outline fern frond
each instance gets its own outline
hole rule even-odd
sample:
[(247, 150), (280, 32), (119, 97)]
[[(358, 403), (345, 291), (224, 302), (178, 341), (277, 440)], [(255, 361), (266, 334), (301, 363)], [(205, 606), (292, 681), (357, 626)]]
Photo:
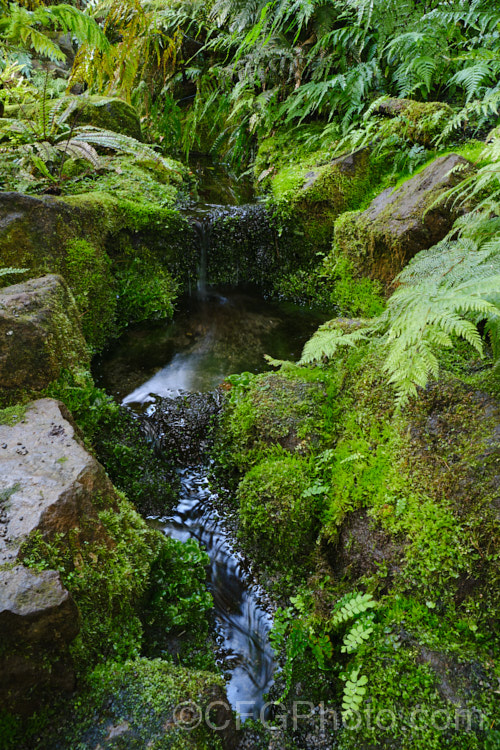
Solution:
[(371, 594), (363, 594), (359, 592), (353, 592), (346, 595), (340, 599), (335, 608), (334, 613), (330, 620), (331, 627), (334, 627), (347, 622), (355, 617), (376, 607), (377, 605)]
[(368, 339), (368, 336), (372, 329), (367, 327), (360, 327), (347, 333), (340, 327), (337, 321), (333, 320), (322, 325), (311, 338), (305, 344), (299, 364), (302, 365), (320, 361), (324, 358), (332, 358), (337, 351), (343, 347), (352, 347), (357, 345), (360, 341)]
[(95, 170), (102, 168), (102, 161), (97, 152), (89, 143), (77, 142), (73, 139), (70, 139), (69, 141), (57, 144), (56, 148), (66, 156), (73, 159), (81, 159), (90, 163)]

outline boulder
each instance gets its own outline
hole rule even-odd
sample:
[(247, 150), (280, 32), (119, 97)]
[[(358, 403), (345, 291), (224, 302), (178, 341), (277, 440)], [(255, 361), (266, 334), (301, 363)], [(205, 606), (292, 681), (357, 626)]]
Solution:
[(410, 141), (427, 147), (435, 137), (440, 134), (447, 121), (452, 117), (453, 111), (450, 106), (442, 102), (417, 102), (409, 99), (399, 98), (388, 98), (380, 101), (372, 112), (391, 119), (387, 127), (383, 127), (381, 133), (386, 136), (393, 132), (405, 137)]
[(78, 126), (88, 125), (115, 132), (141, 140), (141, 128), (139, 116), (136, 111), (131, 105), (119, 98), (102, 97), (97, 95), (91, 96), (82, 95), (79, 99), (73, 115)]
[(389, 284), (415, 254), (437, 243), (449, 232), (460, 210), (450, 201), (438, 200), (445, 191), (458, 184), (471, 169), (471, 163), (458, 155), (452, 154), (438, 158), (423, 170), (396, 189), (388, 188), (378, 195), (364, 212), (350, 212), (342, 215), (335, 223), (334, 235), (335, 251), (349, 258), (359, 274)]
[(212, 673), (190, 669), (158, 659), (139, 658), (123, 663), (98, 666), (93, 678), (94, 690), (84, 696), (79, 716), (65, 716), (61, 727), (53, 727), (53, 736), (47, 736), (44, 747), (80, 747), (92, 750), (167, 748), (174, 750), (232, 750), (238, 746), (238, 734), (233, 714), (226, 695), (221, 677)]
[(14, 643), (50, 644), (61, 640), (69, 642), (79, 633), (78, 610), (68, 591), (62, 585), (59, 574), (55, 571), (49, 570), (37, 572), (19, 565), (7, 571), (7, 575), (0, 575), (4, 579), (0, 588), (0, 629), (4, 643)]
[(323, 541), (323, 550), (337, 580), (346, 579), (353, 582), (353, 588), (362, 576), (375, 574), (381, 565), (387, 565), (387, 575), (389, 580), (399, 573), (404, 563), (404, 542), (393, 537), (370, 517), (364, 508), (348, 513), (340, 526), (338, 535), (334, 542)]
[(96, 506), (113, 507), (115, 492), (102, 467), (82, 446), (63, 405), (52, 399), (42, 399), (29, 404), (25, 411), (19, 410), (16, 424), (0, 424), (0, 641), (5, 647), (0, 654), (0, 702), (17, 711), (32, 711), (44, 690), (53, 688), (71, 690), (74, 684), (74, 672), (67, 648), (79, 631), (80, 626), (78, 609), (55, 570), (29, 570), (29, 545), (38, 538), (50, 542), (56, 535), (60, 539), (72, 534), (72, 539), (77, 545), (96, 539), (109, 544), (109, 539), (98, 518)]
[(84, 448), (78, 438), (64, 406), (53, 399), (39, 399), (28, 406), (22, 419), (13, 425), (0, 424), (0, 462), (2, 469), (0, 480), (0, 495), (3, 499), (0, 529), (0, 566), (23, 558), (22, 545), (36, 530), (48, 541), (56, 534), (65, 534), (78, 528), (82, 539), (91, 540), (105, 536), (97, 516), (96, 499), (100, 497), (101, 503), (116, 497), (114, 489), (103, 468)]
[(303, 163), (289, 165), (280, 170), (272, 180), (271, 187), (277, 213), (293, 226), (293, 230), (301, 236), (301, 246), (307, 246), (310, 257), (322, 249), (330, 246), (334, 220), (345, 211), (356, 208), (361, 202), (363, 197), (370, 188), (374, 175), (374, 170), (370, 169), (368, 148), (363, 148), (350, 153), (344, 154), (325, 163), (311, 164), (310, 160)]
[(79, 367), (88, 366), (89, 360), (88, 350), (80, 329), (78, 313), (72, 296), (62, 278), (54, 274), (14, 285), (0, 290), (0, 392), (5, 399), (9, 399), (9, 394), (24, 390), (31, 391), (41, 390), (58, 377), (63, 369), (73, 370)]
[(194, 231), (187, 220), (176, 210), (151, 203), (118, 199), (105, 192), (68, 196), (63, 199), (47, 196), (40, 197), (24, 195), (14, 192), (0, 192), (0, 265), (28, 268), (33, 277), (53, 272), (62, 275), (75, 298), (83, 332), (88, 343), (95, 348), (101, 348), (107, 338), (117, 333), (117, 318), (127, 313), (118, 309), (127, 293), (140, 299), (153, 297), (151, 290), (142, 291), (141, 286), (156, 278), (166, 271), (187, 286), (189, 279), (195, 279), (199, 250)]

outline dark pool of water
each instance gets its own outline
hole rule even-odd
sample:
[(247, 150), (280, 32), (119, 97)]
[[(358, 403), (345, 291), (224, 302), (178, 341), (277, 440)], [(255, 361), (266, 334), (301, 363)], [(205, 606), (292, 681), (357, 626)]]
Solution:
[(295, 360), (300, 357), (303, 345), (324, 318), (295, 306), (267, 302), (257, 296), (235, 290), (224, 293), (209, 291), (204, 297), (194, 296), (182, 300), (173, 321), (153, 324), (149, 322), (133, 326), (94, 362), (94, 374), (98, 385), (104, 388), (119, 401), (132, 407), (144, 404), (154, 395), (169, 397), (179, 395), (182, 391), (195, 392), (210, 391), (217, 387), (228, 374), (246, 371), (259, 372), (270, 368), (263, 356), (269, 353), (273, 358)]

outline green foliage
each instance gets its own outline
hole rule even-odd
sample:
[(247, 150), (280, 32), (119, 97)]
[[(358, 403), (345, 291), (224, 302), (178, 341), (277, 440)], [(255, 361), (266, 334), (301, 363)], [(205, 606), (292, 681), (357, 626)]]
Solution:
[(240, 507), (241, 527), (241, 537), (251, 546), (257, 557), (271, 567), (293, 560), (294, 566), (308, 556), (317, 530), (318, 503), (316, 498), (304, 497), (303, 492), (307, 484), (308, 468), (307, 461), (298, 457), (287, 455), (283, 452), (277, 452), (276, 457), (263, 460), (247, 473), (239, 485), (237, 495)]
[(137, 254), (123, 269), (119, 267), (116, 273), (118, 296), (118, 315), (121, 320), (128, 322), (159, 318), (171, 317), (173, 313), (173, 304), (177, 291), (177, 285), (168, 271), (150, 257), (146, 251), (141, 255)]
[(0, 286), (9, 285), (15, 280), (9, 277), (25, 273), (30, 269), (24, 268), (6, 267), (0, 268)]
[(344, 722), (348, 722), (351, 717), (354, 717), (359, 710), (366, 694), (366, 686), (369, 678), (365, 675), (360, 675), (360, 668), (352, 670), (345, 678), (345, 685), (342, 703), (342, 718)]
[(475, 323), (479, 320), (489, 321), (491, 331), (495, 332), (500, 309), (500, 299), (496, 296), (500, 283), (500, 243), (498, 239), (475, 240), (463, 237), (453, 243), (442, 243), (428, 251), (423, 251), (400, 275), (398, 279), (401, 285), (388, 302), (386, 318), (388, 354), (385, 365), (390, 381), (395, 387), (399, 404), (403, 406), (411, 395), (415, 395), (417, 386), (425, 386), (430, 376), (437, 377), (439, 368), (435, 348), (453, 346), (453, 336), (462, 337), (482, 355), (483, 345)]
[(318, 630), (315, 618), (307, 614), (309, 604), (307, 595), (300, 594), (291, 598), (292, 606), (285, 608), (278, 608), (274, 618), (273, 626), (269, 636), (271, 644), (277, 656), (281, 655), (284, 659), (283, 673), (285, 678), (284, 692), (279, 700), (285, 699), (291, 688), (296, 675), (298, 666), (304, 661), (306, 653), (312, 654), (319, 669), (324, 670), (329, 668), (329, 663), (333, 654), (333, 646), (329, 634), (323, 630)]
[(149, 617), (156, 621), (159, 617), (165, 622), (165, 629), (178, 631), (187, 628), (192, 632), (197, 630), (206, 635), (208, 628), (207, 615), (213, 605), (212, 597), (204, 587), (206, 576), (206, 568), (209, 562), (208, 555), (200, 547), (195, 538), (182, 542), (167, 538), (151, 570), (149, 596), (145, 607)]
[[(85, 543), (81, 540), (81, 530), (77, 528), (67, 535), (57, 535), (49, 543), (36, 531), (23, 546), (22, 555), (24, 564), (37, 570), (50, 569), (59, 571), (64, 584), (71, 593), (82, 615), (82, 629), (71, 647), (80, 669), (85, 670), (89, 665), (110, 657), (126, 659), (139, 654), (142, 629), (137, 613), (138, 603), (147, 587), (150, 568), (159, 551), (162, 540), (151, 531), (124, 498), (119, 498), (117, 507), (99, 510), (98, 516), (107, 536)], [(95, 504), (109, 505), (111, 499), (95, 497)]]
[(343, 597), (336, 605), (331, 621), (332, 626), (336, 626), (345, 623), (361, 614), (377, 606), (371, 594), (362, 594), (358, 592), (353, 592)]
[(99, 25), (86, 13), (68, 4), (41, 5), (35, 5), (34, 9), (30, 10), (22, 4), (13, 2), (8, 4), (1, 4), (0, 29), (2, 33), (2, 41), (0, 45), (0, 52), (7, 53), (17, 48), (22, 47), (55, 62), (65, 60), (65, 55), (44, 29), (55, 29), (60, 30), (64, 33), (69, 32), (81, 42), (87, 42), (95, 51), (105, 52), (109, 46), (107, 39)]
[(309, 341), (305, 344), (299, 364), (307, 364), (327, 358), (331, 358), (337, 351), (341, 347), (347, 346), (351, 347), (357, 345), (359, 342), (367, 340), (367, 334), (364, 326), (358, 322), (354, 325), (354, 331), (349, 331), (350, 326), (346, 331), (342, 323), (334, 319), (322, 325)]
[(175, 483), (170, 465), (163, 457), (155, 455), (154, 449), (141, 432), (138, 422), (126, 409), (120, 406), (100, 388), (96, 388), (89, 373), (82, 373), (79, 378), (67, 372), (47, 388), (47, 395), (60, 400), (65, 403), (83, 434), (88, 446), (94, 450), (116, 487), (127, 494), (127, 496), (142, 513), (165, 512), (173, 504)]

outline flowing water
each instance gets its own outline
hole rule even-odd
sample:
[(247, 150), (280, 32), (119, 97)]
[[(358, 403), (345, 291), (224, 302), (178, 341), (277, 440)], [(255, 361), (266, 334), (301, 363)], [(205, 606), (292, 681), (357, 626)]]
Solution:
[[(221, 207), (205, 202), (193, 210), (190, 218), (200, 231), (200, 267), (197, 293), (182, 300), (173, 321), (166, 323), (150, 323), (133, 326), (99, 359), (94, 368), (97, 383), (122, 403), (148, 419), (162, 406), (162, 399), (177, 400), (184, 394), (206, 393), (208, 398), (229, 373), (258, 372), (268, 368), (264, 354), (283, 359), (297, 359), (303, 345), (323, 318), (293, 306), (269, 303), (249, 291), (212, 289), (206, 286), (204, 272), (209, 246), (211, 213)], [(258, 718), (263, 702), (263, 695), (270, 687), (275, 664), (268, 637), (272, 622), (264, 592), (253, 582), (248, 563), (232, 546), (230, 535), (216, 509), (207, 478), (207, 466), (181, 466), (179, 473), (181, 487), (178, 504), (169, 516), (149, 521), (168, 535), (183, 541), (194, 536), (207, 551), (210, 559), (208, 584), (213, 596), (218, 630), (228, 671), (228, 697), (234, 709), (243, 717), (250, 715)]]

